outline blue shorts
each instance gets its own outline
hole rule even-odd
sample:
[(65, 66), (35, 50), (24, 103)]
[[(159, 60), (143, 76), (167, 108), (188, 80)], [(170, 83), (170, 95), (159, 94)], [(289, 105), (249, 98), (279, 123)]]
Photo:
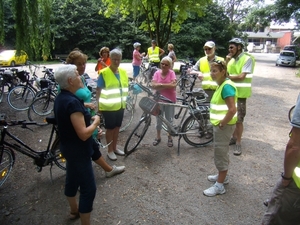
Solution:
[(140, 66), (133, 66), (133, 76), (134, 78), (138, 76), (140, 72)]

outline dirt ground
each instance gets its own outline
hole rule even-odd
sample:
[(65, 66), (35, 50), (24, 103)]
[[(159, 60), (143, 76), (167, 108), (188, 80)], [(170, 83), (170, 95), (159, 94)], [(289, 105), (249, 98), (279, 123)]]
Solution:
[[(213, 184), (207, 181), (207, 175), (216, 173), (213, 158), (213, 152), (212, 145), (199, 148), (191, 147), (181, 140), (181, 149), (179, 157), (177, 153), (177, 138), (174, 138), (174, 148), (167, 147), (167, 137), (164, 133), (162, 142), (156, 147), (151, 146), (155, 135), (155, 118), (138, 150), (126, 158), (119, 156), (117, 162), (112, 162), (107, 159), (110, 164), (125, 165), (127, 170), (122, 174), (111, 178), (106, 178), (103, 170), (94, 164), (94, 170), (98, 189), (92, 214), (92, 224), (131, 225), (129, 224), (158, 225), (249, 225), (259, 224), (266, 208), (262, 203), (270, 194), (282, 171), (283, 156), (290, 128), (287, 115), (290, 107), (295, 104), (299, 91), (299, 78), (295, 77), (296, 69), (292, 68), (276, 67), (274, 62), (266, 57), (257, 61), (253, 82), (253, 95), (247, 102), (247, 113), (242, 143), (243, 151), (242, 156), (234, 156), (231, 148), (230, 155), (229, 184), (225, 186), (226, 194), (215, 197), (205, 197), (202, 192)], [(71, 222), (67, 220), (69, 209), (64, 193), (64, 172), (53, 165), (53, 184), (50, 179), (49, 167), (45, 167), (40, 174), (36, 171), (31, 159), (21, 154), (16, 151), (16, 160), (12, 173), (6, 182), (0, 189), (0, 225), (45, 225), (80, 224), (79, 220)], [(35, 128), (33, 132), (21, 129), (11, 129), (32, 146), (43, 148), (47, 142), (49, 135), (49, 128)], [(5, 101), (0, 104), (0, 111), (8, 114), (11, 119), (27, 119), (25, 112), (18, 113), (10, 109)], [(119, 146), (123, 146), (127, 137), (137, 122), (141, 111), (137, 105), (135, 118), (129, 129), (120, 134)], [(89, 69), (93, 71), (94, 65), (88, 65)], [(106, 150), (101, 151), (106, 159)]]

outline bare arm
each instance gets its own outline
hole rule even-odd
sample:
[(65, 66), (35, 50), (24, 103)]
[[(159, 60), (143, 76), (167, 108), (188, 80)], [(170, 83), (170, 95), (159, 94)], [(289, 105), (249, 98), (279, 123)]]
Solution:
[(97, 87), (96, 90), (96, 103), (97, 111), (99, 112), (100, 111), (99, 108), (99, 100), (101, 92), (101, 89)]
[(229, 75), (229, 78), (233, 81), (242, 81), (247, 77), (245, 76), (249, 73), (244, 72), (240, 74), (235, 76)]
[(159, 56), (162, 56), (165, 52), (163, 49), (159, 48)]
[(78, 136), (82, 141), (86, 141), (89, 137), (91, 137), (94, 131), (100, 123), (100, 117), (96, 115), (97, 116), (92, 117), (93, 121), (93, 122), (90, 126), (86, 127), (86, 126), (83, 114), (80, 112), (74, 112), (76, 113), (72, 113), (70, 117), (71, 121), (76, 133)]
[(169, 83), (157, 83), (157, 82), (152, 80), (152, 88), (156, 90), (159, 90), (172, 88), (176, 87), (177, 82), (175, 81), (177, 80), (173, 80)]
[[(292, 134), (287, 144), (285, 152), (284, 165), (284, 176), (288, 178), (292, 177), (293, 172), (295, 168), (300, 160), (300, 128), (294, 127), (292, 129)], [(288, 185), (290, 181), (288, 180), (283, 180), (283, 184), (286, 186)]]

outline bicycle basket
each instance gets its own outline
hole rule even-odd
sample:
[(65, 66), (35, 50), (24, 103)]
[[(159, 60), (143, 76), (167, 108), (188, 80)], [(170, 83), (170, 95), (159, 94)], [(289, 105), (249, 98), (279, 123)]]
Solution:
[(29, 77), (26, 71), (22, 70), (24, 71), (21, 71), (17, 72), (17, 77), (23, 82), (27, 82), (29, 78)]
[(142, 92), (142, 90), (139, 85), (135, 84), (134, 84), (132, 88), (133, 95), (134, 94), (136, 95)]
[(158, 103), (154, 100), (148, 97), (144, 97), (140, 100), (139, 105), (139, 107), (144, 111), (147, 113), (151, 114), (152, 115), (156, 116), (160, 114), (160, 108)]
[(48, 87), (50, 82), (46, 79), (42, 79), (39, 81), (41, 89), (49, 88)]

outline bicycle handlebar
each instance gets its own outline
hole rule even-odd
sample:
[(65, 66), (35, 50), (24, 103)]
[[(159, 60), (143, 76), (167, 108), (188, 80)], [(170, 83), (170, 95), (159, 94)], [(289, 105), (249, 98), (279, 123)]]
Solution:
[(155, 94), (152, 93), (151, 89), (147, 87), (142, 85), (141, 83), (137, 83), (138, 86), (150, 96), (154, 98), (154, 100), (159, 101), (157, 100), (161, 100), (168, 103), (174, 103), (174, 102), (160, 94), (159, 90), (158, 92), (157, 90)]
[(28, 125), (37, 125), (37, 122), (34, 121), (30, 122), (32, 121), (20, 120), (15, 120), (8, 122), (6, 120), (7, 117), (6, 114), (0, 114), (0, 125), (5, 126), (9, 125), (10, 126), (22, 125), (22, 128), (25, 128), (27, 124)]

